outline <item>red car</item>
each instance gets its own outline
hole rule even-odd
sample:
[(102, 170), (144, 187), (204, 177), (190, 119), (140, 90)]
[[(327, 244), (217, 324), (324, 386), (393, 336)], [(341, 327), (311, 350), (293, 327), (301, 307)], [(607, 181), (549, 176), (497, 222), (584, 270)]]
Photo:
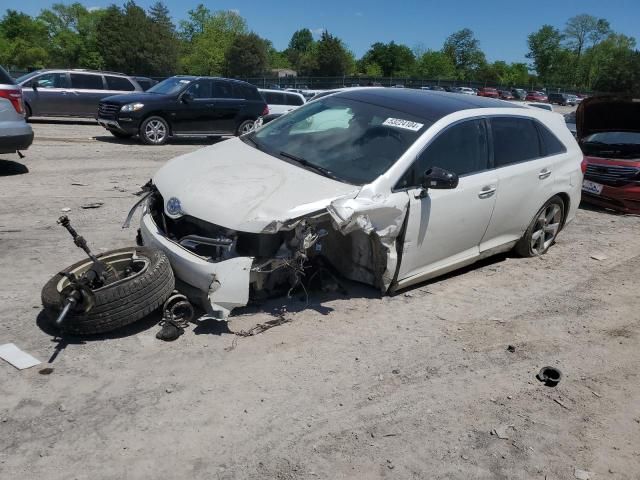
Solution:
[(538, 102), (548, 102), (548, 98), (544, 93), (535, 91), (530, 91), (532, 92), (528, 92), (525, 98), (525, 101)]
[(493, 98), (499, 98), (499, 94), (498, 89), (485, 87), (486, 88), (480, 88), (477, 93), (478, 96)]
[(583, 201), (630, 214), (640, 214), (640, 100), (626, 97), (609, 97), (591, 97), (584, 100), (578, 107), (576, 114), (577, 139), (584, 154), (587, 165), (582, 188)]

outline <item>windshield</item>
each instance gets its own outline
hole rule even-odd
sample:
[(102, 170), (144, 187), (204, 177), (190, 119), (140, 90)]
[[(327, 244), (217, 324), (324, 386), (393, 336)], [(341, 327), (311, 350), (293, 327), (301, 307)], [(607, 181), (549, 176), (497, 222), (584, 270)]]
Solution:
[(177, 77), (173, 77), (166, 79), (147, 90), (147, 92), (151, 93), (171, 95), (176, 94), (180, 91), (192, 81), (192, 79), (189, 79)]
[(37, 74), (41, 72), (38, 71), (34, 71), (26, 74), (19, 77), (15, 80), (16, 84), (20, 84)]
[(640, 132), (599, 132), (585, 137), (583, 142), (598, 143), (609, 145), (640, 145)]
[(247, 136), (247, 141), (265, 152), (318, 173), (350, 184), (361, 185), (371, 182), (387, 170), (415, 141), (432, 122), (401, 111), (346, 98), (340, 95), (323, 98), (308, 104), (268, 124)]

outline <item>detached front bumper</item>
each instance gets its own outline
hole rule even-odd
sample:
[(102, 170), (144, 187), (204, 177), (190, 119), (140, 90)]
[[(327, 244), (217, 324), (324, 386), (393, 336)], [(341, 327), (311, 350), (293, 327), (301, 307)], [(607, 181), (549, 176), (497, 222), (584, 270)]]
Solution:
[(249, 299), (249, 289), (251, 268), (254, 257), (237, 257), (218, 262), (211, 262), (176, 243), (168, 238), (158, 227), (150, 214), (146, 211), (142, 216), (140, 229), (143, 245), (162, 250), (169, 259), (176, 277), (186, 285), (185, 294), (195, 303), (201, 306), (210, 317), (221, 320), (225, 320), (233, 308), (246, 305)]

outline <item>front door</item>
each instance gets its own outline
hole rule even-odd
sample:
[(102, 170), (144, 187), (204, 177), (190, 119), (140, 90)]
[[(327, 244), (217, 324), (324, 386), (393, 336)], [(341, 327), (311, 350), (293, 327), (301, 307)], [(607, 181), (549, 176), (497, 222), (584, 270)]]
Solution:
[[(450, 270), (454, 267), (473, 260), (479, 253), (479, 245), (489, 225), (495, 204), (498, 181), (495, 172), (489, 169), (488, 139), (485, 119), (475, 119), (460, 122), (448, 127), (435, 138), (419, 156), (413, 166), (400, 181), (397, 189), (405, 189), (409, 197), (409, 209), (398, 281), (401, 286)], [(425, 171), (432, 167), (440, 167), (460, 175), (458, 187), (450, 190), (429, 190), (422, 196), (421, 180)]]
[[(26, 101), (28, 102), (34, 116), (45, 115), (57, 115), (62, 116), (72, 114), (68, 109), (67, 98), (70, 93), (69, 84), (67, 73), (61, 72), (51, 72), (43, 74), (32, 79), (23, 86), (23, 91)], [(37, 85), (33, 88), (36, 81)]]

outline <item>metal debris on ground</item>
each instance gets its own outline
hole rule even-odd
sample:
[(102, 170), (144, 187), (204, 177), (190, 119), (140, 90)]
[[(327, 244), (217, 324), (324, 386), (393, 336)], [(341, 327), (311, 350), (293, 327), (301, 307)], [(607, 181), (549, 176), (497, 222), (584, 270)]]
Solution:
[(513, 425), (502, 425), (502, 426), (495, 428), (491, 431), (491, 434), (496, 436), (501, 439), (507, 440), (509, 439), (508, 430), (511, 428), (515, 430), (515, 426)]
[(105, 204), (102, 202), (93, 202), (81, 206), (82, 209), (94, 209), (99, 208)]
[(238, 337), (248, 337), (257, 335), (261, 333), (274, 327), (288, 323), (293, 319), (285, 317), (284, 313), (279, 313), (275, 319), (268, 321), (264, 323), (260, 323), (248, 330), (241, 330), (237, 332), (233, 332), (235, 336), (231, 346), (225, 348), (225, 351), (230, 351), (236, 348), (237, 342)]
[(554, 367), (547, 366), (542, 368), (536, 376), (537, 379), (542, 382), (549, 387), (555, 387), (560, 381), (562, 377), (562, 374), (560, 370)]
[(195, 312), (193, 307), (187, 297), (174, 290), (173, 294), (167, 300), (163, 306), (163, 318), (158, 324), (163, 328), (156, 334), (156, 338), (166, 341), (173, 341), (183, 334), (185, 329), (194, 317)]
[(590, 480), (591, 478), (591, 472), (583, 470), (576, 468), (574, 468), (574, 477), (579, 480)]
[(72, 182), (71, 185), (74, 186), (88, 186), (88, 184), (79, 182)]
[(0, 358), (1, 358), (19, 370), (30, 368), (41, 363), (39, 360), (27, 353), (21, 350), (13, 343), (8, 343), (0, 346)]
[(590, 256), (590, 258), (599, 261), (603, 261), (607, 259), (608, 258), (606, 255), (602, 254), (594, 254)]
[(554, 398), (553, 401), (560, 405), (562, 407), (568, 410), (570, 410), (572, 409), (558, 399)]

